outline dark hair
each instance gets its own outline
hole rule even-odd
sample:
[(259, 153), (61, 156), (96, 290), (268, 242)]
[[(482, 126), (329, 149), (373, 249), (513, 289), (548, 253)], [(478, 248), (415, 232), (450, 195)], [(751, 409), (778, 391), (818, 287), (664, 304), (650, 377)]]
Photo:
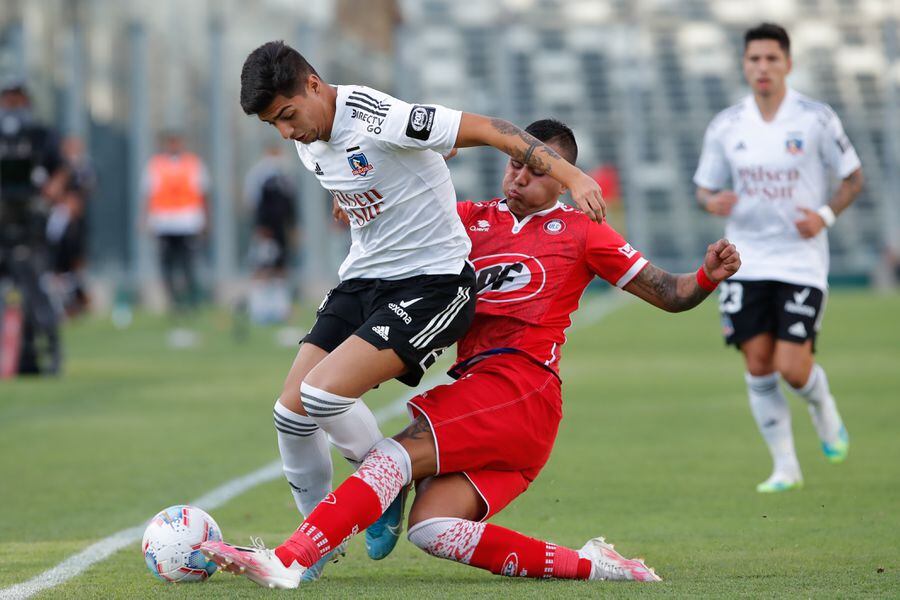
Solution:
[(560, 121), (555, 119), (542, 119), (534, 122), (527, 126), (525, 131), (539, 140), (546, 143), (553, 143), (558, 146), (564, 159), (573, 164), (576, 162), (578, 153), (577, 144), (573, 132), (567, 125)]
[(744, 50), (746, 51), (747, 47), (751, 41), (758, 40), (773, 40), (777, 42), (786, 55), (790, 55), (790, 40), (787, 31), (779, 25), (767, 22), (761, 24), (746, 31), (744, 37)]
[(282, 41), (270, 41), (252, 51), (243, 64), (241, 75), (240, 104), (245, 113), (249, 115), (257, 114), (265, 110), (273, 101), (277, 95), (290, 97), (300, 93), (305, 95), (305, 84), (309, 75), (319, 75), (300, 53)]

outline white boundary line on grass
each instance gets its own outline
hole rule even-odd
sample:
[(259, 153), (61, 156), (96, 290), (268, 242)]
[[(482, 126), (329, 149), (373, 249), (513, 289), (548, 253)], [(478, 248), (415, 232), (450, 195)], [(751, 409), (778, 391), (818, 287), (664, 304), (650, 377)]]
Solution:
[[(16, 584), (0, 590), (0, 600), (23, 600), (45, 590), (58, 586), (79, 575), (95, 564), (104, 560), (125, 547), (141, 540), (146, 522), (117, 532), (91, 545), (48, 570), (25, 582)], [(189, 503), (208, 511), (212, 511), (254, 487), (278, 478), (282, 473), (280, 460), (276, 460), (246, 475), (231, 480)], [(573, 327), (589, 326), (598, 322), (625, 304), (629, 297), (625, 293), (615, 293), (610, 297), (605, 295), (598, 300), (586, 303), (577, 314)], [(450, 381), (448, 376), (441, 374), (426, 379), (416, 388), (408, 391), (374, 413), (379, 423), (383, 423), (406, 413), (406, 402), (414, 396), (435, 386)]]

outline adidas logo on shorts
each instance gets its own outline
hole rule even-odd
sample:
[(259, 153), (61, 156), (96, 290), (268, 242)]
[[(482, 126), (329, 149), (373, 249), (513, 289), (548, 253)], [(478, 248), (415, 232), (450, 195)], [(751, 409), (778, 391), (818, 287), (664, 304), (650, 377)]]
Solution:
[(388, 341), (389, 335), (389, 326), (373, 326), (372, 331), (374, 332), (386, 341)]
[(794, 336), (803, 338), (807, 337), (807, 330), (803, 322), (798, 321), (789, 327), (787, 330), (788, 333)]

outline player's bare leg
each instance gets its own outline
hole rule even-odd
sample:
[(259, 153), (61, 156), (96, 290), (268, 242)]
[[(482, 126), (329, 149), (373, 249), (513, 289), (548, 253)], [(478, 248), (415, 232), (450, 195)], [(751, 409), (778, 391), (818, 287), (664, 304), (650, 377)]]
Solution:
[(758, 427), (767, 445), (773, 460), (773, 472), (769, 478), (757, 486), (757, 491), (765, 493), (784, 491), (802, 486), (802, 476), (794, 447), (790, 409), (780, 386), (779, 377), (775, 363), (775, 339), (771, 333), (763, 333), (755, 336), (741, 343), (740, 348), (744, 355), (747, 372), (745, 376), (751, 410)]
[(829, 388), (828, 380), (823, 368), (814, 361), (811, 339), (801, 344), (780, 340), (775, 345), (774, 362), (778, 371), (794, 392), (805, 400), (825, 456), (831, 463), (839, 463), (845, 460), (849, 450), (849, 437)]
[(659, 577), (639, 559), (625, 559), (600, 537), (590, 540), (578, 551), (526, 536), (520, 533), (492, 524), (480, 522), (487, 510), (487, 506), (469, 479), (464, 474), (447, 474), (426, 479), (419, 484), (409, 519), (409, 540), (428, 554), (490, 571), (496, 575), (542, 578), (552, 577), (569, 579), (659, 581)]
[(377, 385), (405, 373), (406, 366), (396, 353), (391, 349), (380, 350), (356, 335), (350, 337), (312, 368), (300, 385), (301, 399), (306, 412), (325, 431), (331, 436), (332, 442), (346, 459), (359, 463), (370, 449), (383, 437), (374, 416), (367, 406), (360, 400), (360, 396)]

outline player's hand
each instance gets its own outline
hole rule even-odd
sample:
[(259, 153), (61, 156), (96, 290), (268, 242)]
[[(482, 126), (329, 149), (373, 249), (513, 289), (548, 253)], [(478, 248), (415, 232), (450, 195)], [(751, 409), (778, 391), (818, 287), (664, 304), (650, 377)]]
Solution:
[(702, 268), (709, 279), (715, 283), (717, 283), (728, 278), (736, 273), (740, 267), (741, 263), (740, 255), (735, 246), (726, 239), (721, 239), (716, 242), (709, 245), (707, 251)]
[(336, 199), (333, 199), (332, 216), (335, 222), (341, 223), (346, 226), (350, 225), (349, 218), (345, 211), (341, 208)]
[(708, 212), (715, 215), (722, 216), (726, 216), (730, 215), (734, 206), (738, 200), (737, 194), (730, 190), (724, 190), (714, 194), (708, 198), (705, 205)]
[(804, 216), (799, 220), (795, 221), (795, 225), (802, 238), (811, 238), (817, 235), (825, 227), (825, 223), (823, 219), (817, 212), (801, 206), (798, 210), (802, 212)]
[(454, 147), (448, 154), (444, 155), (443, 154), (444, 161), (448, 161), (457, 155), (458, 151), (458, 148)]
[(602, 191), (598, 183), (593, 178), (580, 171), (578, 177), (574, 184), (568, 186), (573, 199), (577, 207), (585, 213), (592, 220), (598, 223), (602, 222), (606, 214), (606, 204), (602, 196)]

